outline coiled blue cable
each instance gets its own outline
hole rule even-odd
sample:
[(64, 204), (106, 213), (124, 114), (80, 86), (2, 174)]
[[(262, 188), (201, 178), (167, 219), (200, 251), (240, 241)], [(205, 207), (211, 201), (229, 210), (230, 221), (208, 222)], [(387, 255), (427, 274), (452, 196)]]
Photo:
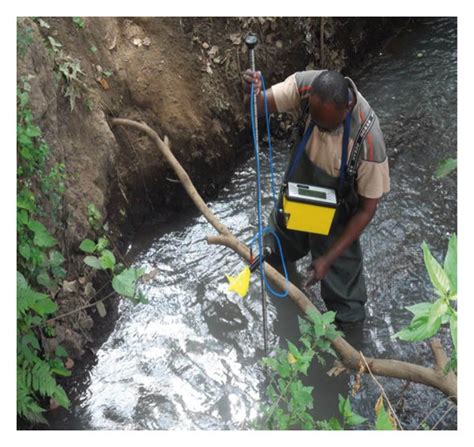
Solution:
[[(254, 112), (254, 102), (251, 98), (250, 103), (250, 111), (252, 135), (253, 139), (256, 162), (257, 182), (257, 189), (258, 231), (249, 243), (250, 247), (258, 238), (259, 256), (259, 265), (260, 273), (264, 280), (265, 287), (274, 295), (280, 298), (285, 298), (288, 294), (288, 275), (281, 243), (277, 234), (270, 227), (262, 228), (261, 192), (260, 164), (258, 140), (257, 139)], [(263, 233), (271, 233), (274, 237), (277, 243), (285, 277), (286, 290), (282, 293), (275, 291), (270, 285), (266, 277), (263, 266)], [(262, 89), (264, 96), (264, 105), (266, 121), (269, 149), (269, 160), (270, 168), (273, 199), (275, 207), (277, 203), (274, 177), (271, 140), (268, 108), (266, 92), (263, 76), (261, 75), (262, 82)], [(254, 82), (251, 86), (250, 98), (254, 97)]]

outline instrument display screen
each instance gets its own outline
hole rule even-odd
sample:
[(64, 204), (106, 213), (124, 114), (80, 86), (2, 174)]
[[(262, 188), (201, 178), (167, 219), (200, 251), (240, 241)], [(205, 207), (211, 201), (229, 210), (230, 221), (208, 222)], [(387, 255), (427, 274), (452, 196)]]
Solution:
[(298, 193), (303, 196), (313, 197), (316, 198), (323, 199), (327, 199), (327, 196), (325, 192), (308, 189), (298, 188)]

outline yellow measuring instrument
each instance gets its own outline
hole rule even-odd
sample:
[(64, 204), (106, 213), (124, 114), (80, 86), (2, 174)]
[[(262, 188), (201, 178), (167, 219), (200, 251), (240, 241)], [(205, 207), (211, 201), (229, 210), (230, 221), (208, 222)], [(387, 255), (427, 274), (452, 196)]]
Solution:
[(284, 190), (283, 199), (283, 211), (286, 227), (291, 230), (328, 235), (331, 227), (336, 210), (337, 202), (336, 191), (332, 189), (311, 185), (289, 182)]

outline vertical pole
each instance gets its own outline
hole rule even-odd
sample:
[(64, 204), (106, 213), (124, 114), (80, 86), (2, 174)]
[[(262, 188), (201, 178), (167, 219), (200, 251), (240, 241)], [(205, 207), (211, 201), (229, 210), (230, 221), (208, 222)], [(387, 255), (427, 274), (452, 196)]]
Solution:
[[(260, 270), (261, 291), (262, 309), (263, 327), (264, 349), (264, 356), (267, 357), (267, 314), (266, 299), (264, 279), (261, 271)], [(257, 43), (257, 39), (255, 35), (250, 34), (246, 37), (245, 42), (249, 51), (249, 58), (251, 70), (254, 72), (256, 71), (255, 56), (254, 49)], [(253, 104), (255, 131), (255, 137), (256, 153), (258, 157), (259, 152), (258, 129), (258, 121), (257, 98), (255, 91), (252, 99)], [(260, 192), (258, 189), (259, 185), (257, 183), (257, 201)], [(258, 254), (263, 260), (263, 252)]]

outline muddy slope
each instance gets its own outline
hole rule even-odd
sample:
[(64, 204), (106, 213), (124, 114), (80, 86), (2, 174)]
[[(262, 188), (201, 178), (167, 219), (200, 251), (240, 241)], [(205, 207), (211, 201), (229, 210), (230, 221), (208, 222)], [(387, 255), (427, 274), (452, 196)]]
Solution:
[[(52, 153), (51, 162), (62, 162), (66, 165), (67, 188), (64, 198), (63, 229), (55, 232), (68, 261), (68, 281), (82, 280), (74, 292), (61, 291), (57, 298), (61, 313), (86, 305), (92, 295), (84, 292), (87, 277), (92, 274), (85, 269), (78, 247), (83, 238), (93, 235), (87, 216), (87, 207), (91, 202), (102, 212), (109, 228), (109, 235), (119, 248), (131, 232), (148, 218), (166, 219), (167, 211), (192, 206), (173, 174), (147, 138), (129, 129), (112, 129), (107, 120), (111, 117), (122, 117), (143, 121), (170, 139), (173, 151), (204, 196), (209, 197), (217, 191), (235, 165), (244, 157), (245, 145), (249, 140), (248, 122), (242, 106), (240, 73), (249, 65), (243, 38), (249, 31), (256, 33), (261, 43), (257, 50), (257, 65), (265, 73), (268, 86), (296, 71), (321, 66), (347, 70), (361, 62), (364, 53), (403, 26), (405, 19), (325, 19), (323, 34), (325, 44), (321, 46), (321, 20), (316, 18), (85, 18), (82, 28), (70, 18), (19, 19), (19, 30), (26, 30), (33, 38), (24, 55), (18, 57), (18, 79), (28, 75), (31, 86), (30, 105)], [(99, 320), (91, 310), (78, 312), (56, 323), (57, 341), (63, 344), (74, 359), (82, 358), (88, 342), (94, 342), (107, 328), (93, 324)], [(69, 83), (61, 72), (67, 62), (81, 69)], [(282, 123), (274, 123), (277, 136), (284, 136), (286, 127), (284, 117)], [(78, 96), (71, 111), (71, 100), (65, 95), (68, 85)]]

